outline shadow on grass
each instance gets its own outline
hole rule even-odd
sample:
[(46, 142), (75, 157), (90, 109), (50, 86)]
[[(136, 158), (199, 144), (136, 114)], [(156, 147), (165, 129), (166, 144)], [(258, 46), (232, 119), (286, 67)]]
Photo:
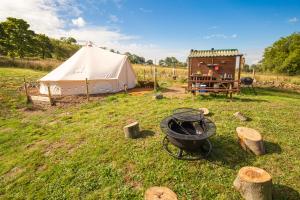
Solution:
[(280, 154), (282, 151), (281, 147), (277, 144), (272, 142), (266, 141), (264, 141), (265, 146), (266, 150), (266, 154), (273, 154), (275, 153)]
[(144, 130), (140, 131), (140, 136), (137, 138), (145, 138), (150, 137), (155, 135), (155, 132), (154, 132), (150, 130)]
[(292, 188), (284, 185), (277, 184), (273, 184), (272, 196), (274, 200), (298, 200), (300, 199), (300, 195), (299, 192)]
[(198, 95), (196, 99), (201, 101), (206, 100), (221, 100), (231, 102), (239, 101), (242, 102), (269, 102), (269, 101), (261, 99), (253, 98), (245, 98), (245, 96), (240, 96), (242, 95), (232, 97), (231, 99), (225, 95), (221, 94), (211, 94), (209, 95)]
[(237, 140), (233, 139), (232, 137), (216, 136), (211, 139), (211, 140), (213, 147), (212, 151), (209, 157), (208, 156), (208, 160), (218, 165), (222, 165), (226, 166), (230, 168), (235, 168), (248, 165), (251, 165), (255, 158), (256, 157), (242, 150), (238, 144)]

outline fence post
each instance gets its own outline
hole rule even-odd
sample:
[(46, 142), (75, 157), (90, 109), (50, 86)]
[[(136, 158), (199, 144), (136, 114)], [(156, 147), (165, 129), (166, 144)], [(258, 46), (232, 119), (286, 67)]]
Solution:
[(54, 105), (54, 102), (52, 98), (50, 87), (49, 83), (47, 86), (48, 91), (48, 95), (51, 107), (52, 106)]
[(156, 67), (154, 64), (154, 90), (156, 93), (157, 89), (157, 80), (156, 73), (157, 75)]
[(232, 99), (232, 92), (233, 94), (232, 90), (233, 88), (232, 87), (232, 83), (230, 83), (229, 88), (230, 93), (229, 91), (230, 99), (231, 101)]
[(24, 87), (27, 100), (27, 103), (30, 103), (31, 101), (28, 91), (27, 84), (25, 77), (24, 78)]
[(87, 101), (89, 101), (89, 88), (88, 83), (89, 85), (87, 77), (85, 81), (86, 85), (86, 91)]
[(124, 84), (124, 92), (127, 93), (128, 86), (126, 85), (128, 84)]

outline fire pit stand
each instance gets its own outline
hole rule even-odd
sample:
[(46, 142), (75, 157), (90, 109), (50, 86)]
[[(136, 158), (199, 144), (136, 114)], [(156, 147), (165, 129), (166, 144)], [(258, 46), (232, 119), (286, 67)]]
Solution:
[(173, 111), (173, 115), (166, 117), (161, 123), (161, 129), (166, 135), (163, 140), (163, 146), (166, 151), (172, 156), (178, 159), (191, 160), (195, 160), (207, 157), (210, 153), (212, 149), (212, 145), (208, 138), (212, 136), (216, 131), (216, 127), (214, 123), (210, 120), (204, 117), (203, 112), (201, 111), (189, 108), (181, 108)]
[(179, 148), (177, 148), (177, 153), (175, 148), (175, 150), (173, 150), (169, 147), (173, 144), (170, 144), (170, 141), (169, 141), (167, 136), (165, 136), (163, 140), (163, 146), (165, 150), (166, 150), (168, 154), (175, 158), (183, 160), (198, 160), (204, 158), (205, 158), (210, 154), (212, 149), (212, 145), (210, 141), (208, 140), (209, 139), (205, 140), (206, 144), (203, 144), (201, 148), (197, 151), (193, 152), (184, 150)]

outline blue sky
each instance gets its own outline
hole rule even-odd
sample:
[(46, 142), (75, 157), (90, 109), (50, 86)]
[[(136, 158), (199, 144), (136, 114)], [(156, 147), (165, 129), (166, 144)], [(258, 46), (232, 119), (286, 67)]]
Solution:
[[(47, 4), (40, 0), (30, 0), (25, 1), (17, 0), (0, 0), (0, 21), (9, 16), (21, 17), (28, 20), (34, 30), (38, 32), (44, 32), (51, 36), (57, 37), (64, 35), (72, 36), (82, 42), (89, 40), (100, 46), (104, 46), (120, 50), (121, 52), (130, 51), (145, 57), (157, 60), (166, 56), (175, 56), (184, 61), (190, 49), (231, 48), (238, 48), (241, 52), (246, 54), (246, 63), (255, 63), (260, 59), (264, 48), (270, 45), (279, 38), (300, 30), (300, 1), (284, 0), (280, 1), (272, 0), (246, 0), (242, 1), (232, 0), (127, 0), (49, 0)], [(23, 10), (21, 15), (19, 11)]]

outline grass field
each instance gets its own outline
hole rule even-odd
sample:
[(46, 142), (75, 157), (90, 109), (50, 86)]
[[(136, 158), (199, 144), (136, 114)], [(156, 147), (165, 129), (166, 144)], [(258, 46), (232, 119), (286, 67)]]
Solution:
[[(241, 198), (231, 185), (239, 169), (244, 166), (250, 165), (265, 168), (273, 177), (273, 191), (274, 199), (299, 199), (300, 185), (300, 94), (288, 91), (265, 89), (258, 89), (258, 96), (247, 94), (235, 95), (232, 103), (222, 96), (216, 97), (203, 97), (179, 99), (164, 99), (157, 101), (153, 100), (150, 94), (135, 96), (123, 94), (110, 95), (98, 101), (65, 107), (54, 107), (46, 110), (26, 111), (25, 97), (18, 89), (22, 84), (24, 75), (30, 79), (37, 79), (47, 73), (24, 69), (0, 68), (0, 190), (0, 198), (7, 199), (143, 199), (143, 194), (148, 187), (155, 186), (167, 186), (177, 193), (180, 199), (228, 199), (232, 200)], [(159, 127), (160, 121), (178, 107), (190, 107), (194, 108), (205, 107), (209, 108), (212, 113), (210, 117), (217, 125), (217, 133), (211, 140), (214, 146), (212, 154), (208, 159), (190, 162), (177, 160), (169, 156), (162, 148), (163, 134)], [(237, 143), (235, 129), (239, 126), (245, 126), (255, 128), (261, 132), (266, 142), (267, 154), (263, 156), (257, 157), (250, 155), (241, 150)], [(134, 140), (128, 140), (124, 138), (122, 127), (132, 120), (138, 120), (144, 137)], [(239, 122), (231, 115), (240, 110), (252, 119), (248, 122)]]

